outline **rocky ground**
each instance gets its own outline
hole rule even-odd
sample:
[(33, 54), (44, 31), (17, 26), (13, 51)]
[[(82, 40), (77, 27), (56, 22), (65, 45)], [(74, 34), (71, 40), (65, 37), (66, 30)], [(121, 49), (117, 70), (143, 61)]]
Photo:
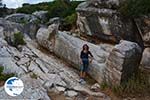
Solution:
[[(50, 100), (48, 99), (57, 100), (67, 100), (65, 99), (73, 100), (71, 99), (79, 100), (90, 99), (91, 98), (95, 100), (110, 100), (110, 98), (106, 95), (100, 92), (95, 92), (90, 89), (91, 85), (88, 83), (84, 85), (79, 84), (79, 76), (78, 71), (69, 67), (69, 65), (64, 63), (62, 61), (50, 54), (47, 54), (47, 52), (43, 53), (43, 50), (41, 51), (36, 43), (31, 40), (27, 37), (26, 36), (26, 41), (27, 45), (22, 47), (22, 50), (19, 51), (15, 48), (8, 45), (5, 40), (1, 39), (0, 42), (1, 49), (0, 50), (1, 59), (3, 59), (4, 73), (14, 73), (22, 79), (25, 87), (23, 93), (19, 96), (13, 98), (13, 99), (23, 99), (21, 98), (28, 99), (35, 99)], [(7, 99), (12, 99), (12, 98), (6, 94), (3, 87), (1, 87), (0, 90), (0, 98)]]
[[(77, 13), (78, 17), (77, 24), (77, 29), (76, 31), (80, 34), (75, 34), (71, 32), (62, 32), (58, 30), (60, 25), (60, 19), (56, 17), (51, 19), (47, 22), (47, 25), (43, 24), (45, 21), (45, 15), (48, 11), (42, 11), (36, 12), (32, 14), (15, 14), (9, 15), (4, 18), (0, 18), (0, 67), (4, 67), (3, 73), (9, 74), (10, 73), (15, 73), (15, 76), (21, 78), (24, 84), (24, 90), (22, 94), (16, 97), (11, 97), (5, 93), (3, 85), (5, 81), (0, 81), (0, 100), (11, 99), (21, 99), (55, 100), (149, 100), (149, 96), (140, 98), (139, 97), (127, 98), (123, 99), (115, 96), (111, 90), (102, 91), (100, 85), (95, 82), (96, 79), (99, 83), (103, 82), (103, 77), (111, 83), (119, 84), (123, 76), (133, 76), (129, 74), (131, 74), (137, 69), (140, 63), (140, 59), (142, 58), (141, 66), (141, 67), (147, 71), (149, 76), (150, 62), (149, 63), (150, 54), (150, 50), (149, 46), (150, 40), (150, 32), (149, 28), (150, 24), (150, 17), (146, 16), (135, 20), (135, 23), (133, 23), (129, 20), (123, 21), (121, 16), (118, 16), (118, 12), (117, 8), (122, 1), (118, 0), (88, 0), (80, 4), (77, 8)], [(79, 70), (75, 70), (79, 68), (79, 63), (78, 58), (83, 44), (87, 43), (89, 46), (94, 58), (92, 65), (91, 64), (89, 75), (93, 78), (88, 78), (86, 84), (84, 85), (79, 84)], [(9, 45), (15, 44), (14, 34), (20, 32), (24, 37), (26, 45), (23, 46), (17, 45), (16, 48)], [(133, 30), (136, 23), (137, 28), (141, 27), (142, 37)], [(97, 40), (105, 41), (113, 44), (109, 44), (104, 42), (96, 44)], [(142, 49), (144, 44), (145, 47), (144, 52), (142, 57)], [(83, 36), (89, 37), (89, 39), (82, 40)], [(112, 9), (113, 5), (116, 8)], [(118, 45), (111, 45), (118, 43)], [(60, 58), (56, 57), (57, 54)], [(126, 77), (123, 78), (126, 80)], [(40, 18), (41, 20), (37, 19)], [(52, 54), (55, 53), (56, 55)]]

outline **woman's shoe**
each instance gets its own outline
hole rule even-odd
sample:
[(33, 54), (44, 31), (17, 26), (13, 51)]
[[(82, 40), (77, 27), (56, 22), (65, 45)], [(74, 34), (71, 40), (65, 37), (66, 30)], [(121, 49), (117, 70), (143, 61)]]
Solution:
[(81, 82), (85, 80), (81, 78), (80, 78), (79, 83), (83, 83)]
[(81, 83), (82, 85), (86, 84), (86, 81), (84, 79)]

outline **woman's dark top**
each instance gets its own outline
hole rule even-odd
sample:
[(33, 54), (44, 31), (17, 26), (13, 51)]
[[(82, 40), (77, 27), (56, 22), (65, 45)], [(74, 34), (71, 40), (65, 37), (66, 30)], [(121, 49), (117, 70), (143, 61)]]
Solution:
[(83, 59), (87, 59), (88, 60), (89, 56), (89, 54), (92, 58), (93, 56), (90, 51), (86, 52), (86, 53), (83, 51), (81, 51), (80, 57), (83, 61)]

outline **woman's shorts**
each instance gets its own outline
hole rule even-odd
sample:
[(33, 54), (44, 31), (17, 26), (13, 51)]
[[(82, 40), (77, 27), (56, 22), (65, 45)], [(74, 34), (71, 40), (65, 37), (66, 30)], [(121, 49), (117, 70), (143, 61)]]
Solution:
[(81, 67), (81, 71), (86, 72), (88, 72), (89, 61), (87, 60), (82, 60), (82, 64), (83, 63)]

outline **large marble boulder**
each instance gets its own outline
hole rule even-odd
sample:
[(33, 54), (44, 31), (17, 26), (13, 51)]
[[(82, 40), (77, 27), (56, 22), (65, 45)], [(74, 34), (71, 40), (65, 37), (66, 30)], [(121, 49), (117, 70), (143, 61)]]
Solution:
[(32, 39), (35, 39), (36, 35), (37, 32), (40, 27), (41, 26), (37, 23), (33, 22), (30, 22), (24, 25), (24, 33), (28, 35), (30, 35), (28, 36)]
[(95, 7), (100, 8), (110, 8), (110, 9), (114, 7), (119, 7), (122, 2), (126, 0), (86, 0), (87, 2), (87, 4), (89, 4)]
[(32, 15), (36, 16), (38, 18), (42, 21), (42, 23), (47, 21), (48, 19), (48, 11), (35, 11), (37, 12), (33, 12)]
[(4, 38), (4, 28), (0, 26), (0, 37), (3, 38)]
[(14, 33), (21, 32), (23, 35), (24, 28), (23, 30), (23, 25), (13, 22), (3, 19), (0, 19), (0, 38), (6, 39), (9, 44), (13, 45), (14, 39)]
[(37, 33), (36, 38), (39, 44), (48, 49), (51, 51), (53, 50), (53, 48), (55, 37), (54, 39), (55, 35), (56, 33), (57, 35), (58, 30), (58, 26), (55, 24), (50, 25), (48, 28), (44, 28), (44, 27), (39, 29)]
[(76, 68), (79, 69), (81, 66), (80, 62), (79, 64), (79, 59), (80, 53), (82, 49), (83, 44), (88, 44), (92, 53), (94, 57), (93, 63), (91, 64), (90, 65), (90, 69), (89, 73), (91, 77), (92, 77), (99, 82), (102, 82), (103, 78), (103, 73), (106, 67), (105, 63), (110, 51), (112, 50), (113, 46), (108, 44), (105, 44), (95, 45), (86, 41), (80, 39), (72, 36), (68, 34), (65, 32), (60, 32), (60, 31), (56, 34), (50, 35), (53, 33), (50, 33), (49, 28), (40, 28), (37, 34), (37, 40), (40, 45), (46, 48), (50, 51), (54, 53), (61, 58), (65, 60)]
[(36, 20), (38, 19), (34, 16), (29, 14), (17, 13), (16, 14), (12, 14), (5, 17), (5, 19), (13, 22), (26, 24), (26, 23), (30, 22), (34, 20)]
[(135, 25), (135, 22), (132, 20), (131, 19), (122, 17), (120, 13), (118, 12), (118, 8), (122, 2), (123, 0), (88, 0), (84, 2), (78, 5), (78, 6), (76, 9), (78, 15), (77, 24), (78, 29), (79, 29), (81, 34), (90, 36), (96, 38), (100, 40), (104, 40), (108, 42), (119, 43), (119, 40), (122, 39), (138, 43), (142, 48), (143, 46), (141, 36), (140, 36), (138, 31)]
[(126, 82), (134, 75), (136, 75), (137, 72), (139, 67), (142, 55), (142, 50), (138, 44), (136, 43), (123, 40), (121, 40), (120, 44), (116, 45), (110, 53), (110, 54), (106, 62), (107, 65), (106, 70), (105, 76), (106, 81), (107, 81), (112, 84), (118, 84)]
[[(4, 19), (0, 19), (0, 27), (1, 27), (1, 33), (3, 33), (4, 36), (10, 36), (13, 35), (15, 32), (20, 31), (20, 32), (23, 32), (24, 29), (23, 29), (23, 26), (22, 25), (14, 22), (12, 22)], [(2, 35), (2, 34), (1, 35)]]
[(37, 31), (39, 28), (40, 24), (42, 20), (39, 18), (42, 17), (38, 14), (34, 15), (30, 14), (16, 13), (17, 14), (12, 14), (5, 17), (5, 21), (6, 20), (17, 23), (21, 24), (23, 27), (23, 33), (28, 34), (33, 40), (35, 38)]
[(138, 26), (139, 30), (141, 33), (142, 38), (144, 42), (145, 46), (150, 46), (150, 15), (147, 15), (143, 16), (138, 17), (140, 18), (136, 18), (136, 20), (135, 20)]
[[(3, 67), (4, 69), (3, 73), (8, 74), (9, 74), (13, 73), (18, 75), (18, 76), (22, 74), (24, 74), (24, 72), (21, 68), (16, 65), (16, 60), (15, 62), (13, 56), (12, 58), (12, 53), (13, 51), (18, 51), (14, 48), (9, 47), (6, 41), (1, 38), (0, 39), (0, 67)], [(15, 52), (17, 53), (19, 52)]]
[(141, 63), (142, 67), (150, 71), (150, 48), (146, 48), (143, 53), (143, 55)]

